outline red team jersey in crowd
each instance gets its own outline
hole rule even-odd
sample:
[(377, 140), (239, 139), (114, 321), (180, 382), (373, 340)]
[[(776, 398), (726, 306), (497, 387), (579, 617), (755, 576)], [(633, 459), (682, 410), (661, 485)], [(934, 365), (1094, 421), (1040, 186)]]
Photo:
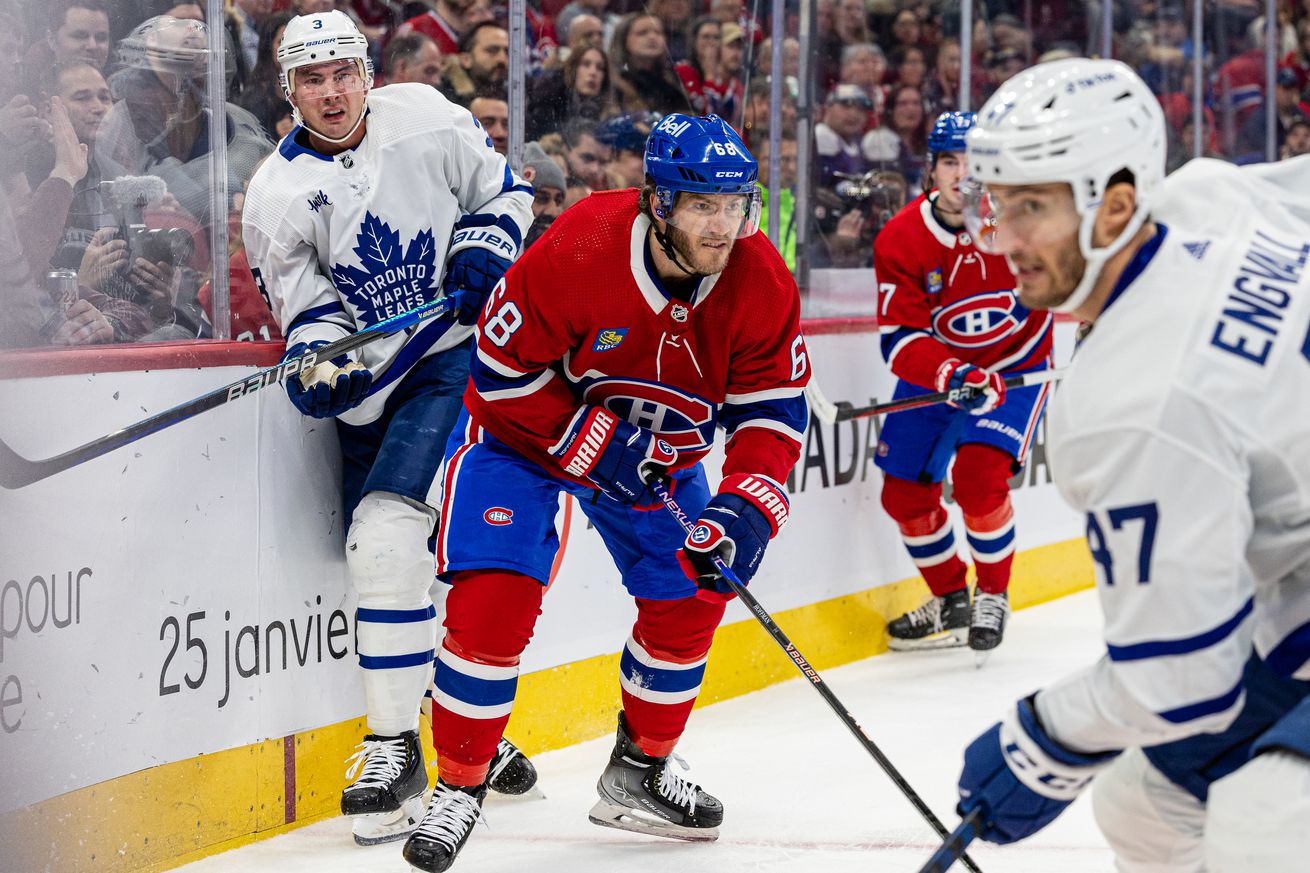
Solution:
[(882, 351), (893, 373), (907, 382), (933, 390), (938, 369), (951, 357), (995, 371), (1015, 371), (1037, 366), (1049, 356), (1052, 343), (1052, 316), (1046, 311), (1029, 311), (1016, 299), (1014, 277), (1004, 257), (978, 251), (967, 232), (948, 229), (933, 215), (930, 196), (920, 195), (892, 218), (879, 233), (873, 250)]
[(601, 405), (628, 421), (656, 432), (679, 452), (677, 470), (694, 464), (709, 450), (717, 424), (728, 432), (724, 473), (763, 474), (783, 482), (798, 458), (809, 413), (802, 393), (809, 376), (808, 357), (799, 325), (799, 291), (781, 258), (761, 233), (737, 241), (724, 272), (702, 280), (689, 304), (670, 297), (656, 280), (645, 249), (649, 221), (637, 211), (637, 190), (596, 193), (565, 212), (513, 266), (484, 308), (465, 404), (475, 423), (547, 470), (566, 479), (551, 452), (582, 405)]

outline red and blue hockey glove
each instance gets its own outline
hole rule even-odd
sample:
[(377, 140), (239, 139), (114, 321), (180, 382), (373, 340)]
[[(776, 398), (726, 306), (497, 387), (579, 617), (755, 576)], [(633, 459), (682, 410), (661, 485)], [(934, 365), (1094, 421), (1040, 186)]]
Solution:
[(1021, 840), (1039, 831), (1061, 814), (1094, 777), (1118, 752), (1083, 754), (1066, 749), (1048, 735), (1038, 719), (1033, 703), (1033, 697), (1018, 700), (1016, 708), (973, 741), (965, 751), (963, 768), (959, 781), (960, 800), (957, 810), (962, 817), (980, 806), (983, 810), (983, 826), (979, 836), (991, 842), (1005, 844)]
[[(309, 370), (287, 379), (285, 383), (287, 392), (292, 403), (302, 414), (316, 418), (333, 418), (357, 406), (367, 397), (373, 378), (371, 370), (343, 355), (334, 359), (320, 363)], [(297, 343), (288, 348), (283, 357), (283, 361), (303, 355), (311, 350), (328, 344), (324, 339), (309, 344)]]
[(936, 390), (940, 392), (950, 391), (951, 395), (946, 402), (950, 405), (967, 411), (974, 415), (981, 415), (994, 409), (1004, 403), (1006, 390), (1002, 375), (951, 358), (938, 368), (935, 381)]
[(763, 475), (734, 474), (724, 479), (718, 492), (709, 502), (686, 539), (677, 557), (684, 573), (698, 585), (698, 598), (713, 602), (723, 602), (735, 596), (712, 561), (715, 555), (722, 559), (744, 584), (748, 584), (757, 570), (769, 542), (785, 524), (789, 516), (789, 502), (783, 486)]
[(583, 406), (573, 419), (564, 436), (551, 451), (564, 471), (570, 475), (589, 480), (610, 498), (622, 504), (642, 508), (655, 508), (656, 500), (646, 481), (649, 476), (661, 476), (677, 460), (677, 451), (648, 430), (632, 425), (599, 406)]
[(511, 266), (513, 257), (518, 248), (518, 227), (505, 216), (471, 215), (464, 218), (457, 225), (451, 244), (442, 291), (457, 307), (456, 319), (461, 325), (475, 325), (487, 298)]

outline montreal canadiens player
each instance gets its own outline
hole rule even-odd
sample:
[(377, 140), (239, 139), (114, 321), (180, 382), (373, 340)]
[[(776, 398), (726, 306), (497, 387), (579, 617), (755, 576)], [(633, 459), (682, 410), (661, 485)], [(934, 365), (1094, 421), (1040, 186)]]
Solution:
[[(448, 445), (437, 569), (450, 584), (445, 639), (438, 656), (433, 722), (440, 777), (425, 819), (406, 844), (406, 860), (426, 872), (447, 870), (481, 815), (485, 774), (512, 708), (521, 656), (532, 634), (558, 542), (554, 522), (561, 490), (574, 495), (606, 543), (638, 612), (619, 663), (622, 704), (615, 747), (598, 783), (599, 800), (589, 814), (595, 824), (688, 840), (714, 840), (725, 811), (720, 801), (683, 777), (672, 756), (700, 689), (710, 645), (730, 594), (710, 558), (718, 553), (745, 582), (756, 573), (768, 544), (789, 519), (783, 481), (798, 458), (809, 413), (802, 392), (810, 374), (796, 286), (779, 254), (756, 229), (758, 214), (757, 164), (733, 129), (717, 117), (673, 115), (660, 119), (646, 143), (644, 188), (594, 194), (563, 214), (512, 268), (484, 307), (463, 414)], [(654, 496), (645, 477), (668, 470), (675, 499), (698, 522), (690, 536)], [(712, 497), (701, 462), (718, 426), (727, 431), (722, 483)]]
[[(471, 115), (427, 86), (398, 84), (372, 91), (367, 42), (344, 12), (333, 11), (291, 19), (278, 54), (284, 90), (298, 122), (252, 179), (244, 206), (244, 234), (252, 270), (286, 337), (288, 358), (435, 299), (443, 292), (459, 301), (459, 318), (447, 317), (372, 343), (286, 383), (292, 403), (306, 416), (335, 418), (342, 451), (349, 577), (358, 595), (357, 642), (366, 695), (369, 733), (355, 755), (341, 803), (343, 814), (357, 816), (355, 838), (364, 844), (398, 838), (413, 829), (422, 813), (427, 778), (417, 733), (420, 703), (432, 679), (439, 614), (428, 592), (435, 575), (430, 541), (437, 518), (441, 449), (461, 407), (474, 322), (486, 296), (514, 259), (531, 218), (532, 189), (513, 175)], [(498, 789), (518, 793), (531, 787), (536, 771), (506, 742), (500, 750)]]
[[(888, 624), (891, 649), (941, 648), (965, 644), (981, 652), (1000, 644), (1009, 610), (1007, 593), (1016, 538), (1008, 480), (1022, 468), (1043, 412), (1049, 386), (1043, 384), (1006, 393), (1003, 376), (1048, 368), (1051, 354), (1051, 315), (1030, 311), (1015, 298), (1013, 276), (1003, 257), (980, 251), (964, 226), (961, 183), (965, 176), (965, 136), (974, 122), (974, 113), (948, 112), (938, 117), (929, 136), (932, 190), (916, 198), (889, 221), (875, 242), (874, 258), (882, 352), (891, 370), (899, 378), (894, 398), (967, 387), (977, 389), (970, 399), (890, 415), (881, 433), (876, 462), (884, 474), (882, 505), (899, 526), (904, 543), (930, 590), (932, 599)], [(949, 468), (977, 573), (977, 589), (971, 608), (964, 561), (958, 556), (953, 524), (942, 501), (942, 485)]]
[(1310, 158), (1246, 169), (1211, 160), (1196, 160), (1165, 180), (1166, 133), (1159, 101), (1133, 71), (1118, 61), (1077, 59), (1038, 65), (1007, 81), (984, 106), (968, 141), (969, 172), (985, 184), (972, 225), (989, 216), (991, 245), (1012, 260), (1024, 306), (1070, 313), (1092, 326), (1052, 407), (1049, 435), (1055, 481), (1067, 501), (1083, 514), (1104, 617), (1105, 655), (1095, 664), (1026, 698), (968, 747), (959, 784), (961, 813), (982, 809), (982, 837), (1002, 844), (1024, 838), (1051, 822), (1094, 779), (1093, 808), (1121, 871), (1208, 871), (1212, 873), (1286, 873), (1305, 870), (1310, 849), (1310, 487)]

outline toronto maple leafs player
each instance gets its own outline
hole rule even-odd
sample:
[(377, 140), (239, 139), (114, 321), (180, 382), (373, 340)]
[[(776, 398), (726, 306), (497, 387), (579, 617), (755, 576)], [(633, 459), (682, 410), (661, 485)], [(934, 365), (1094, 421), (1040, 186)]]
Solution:
[[(415, 827), (427, 781), (417, 733), (420, 703), (431, 682), (439, 621), (429, 590), (435, 576), (431, 542), (438, 513), (437, 472), (447, 436), (461, 408), (474, 323), (486, 296), (515, 258), (531, 218), (532, 189), (513, 174), (472, 116), (427, 86), (399, 83), (372, 91), (367, 42), (344, 12), (297, 16), (288, 24), (278, 54), (283, 88), (298, 123), (253, 177), (244, 205), (244, 234), (253, 273), (286, 337), (289, 358), (447, 294), (458, 302), (458, 318), (449, 317), (376, 341), (287, 382), (290, 400), (303, 414), (336, 420), (342, 452), (349, 575), (358, 596), (357, 637), (370, 732), (352, 759), (341, 811), (356, 816), (355, 838), (364, 843), (398, 838)], [(536, 775), (527, 759), (502, 740), (491, 786), (514, 794), (529, 789)]]
[[(440, 778), (423, 822), (406, 844), (405, 859), (425, 872), (449, 869), (480, 816), (485, 772), (513, 705), (521, 654), (532, 636), (558, 540), (554, 522), (561, 490), (576, 496), (608, 548), (638, 609), (618, 666), (622, 701), (615, 746), (599, 779), (591, 820), (598, 825), (688, 840), (714, 840), (724, 816), (724, 804), (679, 773), (673, 754), (698, 695), (713, 635), (731, 595), (710, 557), (720, 555), (745, 583), (753, 577), (769, 543), (788, 520), (788, 498), (781, 483), (799, 456), (808, 411), (803, 394), (809, 373), (797, 287), (778, 252), (756, 231), (759, 209), (756, 162), (730, 125), (716, 117), (674, 115), (662, 118), (646, 141), (644, 188), (594, 194), (561, 215), (513, 268), (485, 306), (462, 417), (448, 444), (437, 568), (450, 583), (448, 632), (439, 652), (433, 714)], [(698, 523), (690, 536), (653, 494), (644, 475), (651, 468), (669, 469), (675, 498)], [(719, 426), (726, 430), (722, 483), (712, 496), (702, 463)]]
[(987, 189), (975, 192), (972, 226), (1013, 262), (1023, 305), (1073, 314), (1091, 325), (1051, 410), (1050, 455), (1057, 484), (1068, 503), (1083, 512), (1104, 620), (1105, 654), (1097, 663), (1026, 698), (967, 748), (959, 784), (961, 813), (981, 809), (983, 838), (1004, 843), (1024, 838), (1048, 824), (1094, 780), (1093, 808), (1121, 871), (1240, 873), (1305, 870), (1310, 852), (1310, 505), (1310, 158), (1247, 169), (1199, 159), (1164, 180), (1165, 127), (1157, 99), (1135, 73), (1118, 61), (1077, 59), (1038, 65), (1007, 81), (984, 106), (968, 141), (969, 170)]

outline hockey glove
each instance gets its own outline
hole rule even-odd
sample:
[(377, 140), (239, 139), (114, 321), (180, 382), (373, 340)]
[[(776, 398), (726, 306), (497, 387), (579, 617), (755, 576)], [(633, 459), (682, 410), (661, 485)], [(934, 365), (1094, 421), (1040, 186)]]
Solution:
[(974, 415), (982, 415), (1001, 405), (1005, 399), (1006, 389), (1002, 375), (951, 358), (937, 369), (935, 384), (936, 390), (940, 392), (949, 391), (948, 405), (965, 410)]
[(686, 539), (677, 557), (684, 573), (698, 585), (698, 598), (712, 602), (723, 602), (734, 597), (732, 590), (714, 564), (713, 555), (721, 558), (744, 584), (748, 584), (757, 570), (769, 541), (777, 534), (789, 517), (789, 501), (781, 485), (762, 475), (735, 474), (724, 479), (718, 492), (709, 502)]
[[(462, 325), (475, 325), (489, 295), (511, 266), (513, 253), (517, 248), (517, 226), (503, 216), (493, 221), (491, 215), (468, 216), (460, 222), (452, 239), (443, 286), (443, 293), (457, 305), (456, 319)], [(510, 227), (515, 235), (511, 238)]]
[(572, 476), (589, 480), (611, 499), (625, 505), (648, 509), (655, 508), (655, 498), (647, 483), (648, 477), (662, 475), (677, 459), (677, 451), (648, 430), (632, 425), (599, 406), (583, 406), (574, 417), (564, 436), (550, 453), (557, 458), (563, 471)]
[[(317, 418), (332, 418), (359, 405), (368, 394), (373, 378), (370, 370), (342, 355), (285, 380), (286, 389), (292, 403), (302, 414)], [(308, 351), (328, 344), (323, 339), (309, 344), (297, 343), (288, 348), (283, 357), (284, 361), (304, 354)]]
[(1066, 749), (1049, 736), (1040, 723), (1031, 696), (1019, 701), (1015, 709), (973, 741), (965, 751), (963, 768), (959, 781), (960, 800), (957, 810), (962, 817), (980, 806), (983, 811), (982, 838), (999, 845), (1014, 842), (1036, 833), (1060, 815), (1094, 777), (1118, 752), (1083, 754)]

